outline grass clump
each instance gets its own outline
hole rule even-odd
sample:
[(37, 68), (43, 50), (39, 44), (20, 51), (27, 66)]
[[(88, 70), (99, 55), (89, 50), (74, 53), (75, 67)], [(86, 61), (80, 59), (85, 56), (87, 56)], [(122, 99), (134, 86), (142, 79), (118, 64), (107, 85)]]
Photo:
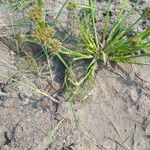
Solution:
[[(137, 64), (145, 64), (134, 59), (138, 57), (150, 56), (150, 42), (147, 40), (150, 35), (150, 27), (134, 36), (128, 37), (129, 33), (140, 24), (140, 21), (145, 18), (149, 17), (150, 13), (150, 8), (148, 7), (145, 8), (139, 18), (130, 23), (129, 21), (133, 11), (133, 8), (127, 11), (125, 9), (127, 0), (121, 8), (120, 12), (118, 12), (112, 25), (111, 20), (110, 10), (111, 11), (112, 0), (109, 0), (107, 9), (102, 26), (101, 33), (98, 32), (98, 27), (96, 23), (97, 13), (98, 9), (96, 0), (88, 0), (88, 5), (82, 5), (73, 1), (66, 1), (62, 9), (61, 9), (52, 23), (53, 26), (48, 25), (46, 19), (46, 11), (44, 3), (42, 0), (37, 0), (37, 3), (31, 6), (31, 8), (28, 12), (28, 18), (31, 20), (32, 24), (33, 31), (31, 35), (25, 36), (22, 35), (23, 39), (37, 43), (41, 46), (49, 63), (51, 55), (56, 55), (62, 62), (66, 68), (66, 74), (65, 81), (67, 88), (69, 84), (73, 89), (75, 94), (83, 84), (93, 78), (98, 67), (104, 67), (112, 63), (116, 63)], [(77, 22), (79, 33), (79, 49), (71, 49), (67, 47), (56, 38), (55, 34), (56, 32), (54, 28), (55, 23), (59, 23), (56, 21), (60, 15), (62, 10), (65, 6), (70, 11), (74, 11), (73, 15), (75, 16)], [(73, 64), (80, 60), (87, 62), (87, 66), (83, 75), (78, 78), (76, 74), (73, 70)], [(65, 61), (64, 55), (65, 55), (71, 59), (72, 63)], [(142, 51), (142, 53), (138, 52)]]
[[(110, 18), (109, 14), (112, 2), (113, 1), (109, 0), (109, 2), (107, 12), (105, 17), (102, 31), (103, 31), (101, 35), (99, 35), (95, 21), (97, 8), (96, 7), (96, 2), (89, 0), (89, 6), (83, 10), (84, 14), (84, 15), (81, 16), (78, 12), (78, 15), (76, 16), (79, 26), (82, 49), (78, 50), (72, 50), (68, 48), (62, 48), (61, 53), (68, 55), (75, 61), (82, 60), (86, 60), (90, 61), (90, 62), (83, 76), (79, 80), (77, 85), (81, 85), (89, 79), (91, 79), (94, 77), (96, 70), (99, 65), (100, 64), (104, 64), (100, 66), (106, 66), (109, 64), (113, 62), (117, 63), (117, 62), (121, 63), (132, 64), (145, 64), (145, 63), (135, 60), (136, 57), (150, 56), (150, 43), (147, 39), (150, 35), (150, 30), (149, 28), (140, 33), (133, 37), (128, 37), (128, 35), (140, 22), (145, 17), (149, 15), (149, 8), (145, 8), (142, 15), (132, 23), (128, 24), (128, 20), (130, 19), (131, 15), (132, 9), (128, 12), (124, 11), (126, 10), (121, 10), (122, 13), (117, 16), (114, 23), (111, 28), (109, 23), (111, 18)], [(140, 51), (142, 51), (142, 53), (138, 53), (138, 55), (135, 54)], [(98, 63), (101, 62), (103, 63)]]
[[(30, 1), (25, 4), (23, 0), (18, 4), (14, 6), (21, 10), (29, 5), (31, 5), (28, 11), (28, 15), (27, 16), (32, 26), (32, 32), (25, 35), (21, 33), (20, 37), (23, 41), (27, 41), (38, 44), (42, 49), (45, 56), (47, 60), (47, 65), (50, 71), (51, 64), (51, 60), (53, 56), (57, 56), (64, 65), (66, 67), (64, 81), (64, 86), (67, 90), (67, 100), (70, 101), (70, 105), (73, 112), (74, 120), (76, 120), (75, 112), (73, 106), (72, 100), (75, 95), (80, 92), (80, 87), (87, 85), (88, 81), (93, 81), (95, 75), (98, 68), (100, 68), (108, 66), (112, 63), (140, 64), (148, 64), (136, 60), (135, 58), (146, 56), (150, 56), (150, 43), (148, 39), (150, 35), (150, 28), (148, 28), (143, 31), (142, 32), (130, 37), (127, 35), (131, 32), (139, 25), (141, 20), (149, 17), (150, 13), (150, 8), (146, 7), (143, 11), (140, 17), (133, 21), (134, 22), (129, 22), (133, 9), (126, 11), (125, 8), (126, 1), (120, 11), (115, 18), (112, 23), (110, 12), (111, 12), (111, 5), (113, 2), (109, 0), (107, 10), (104, 18), (102, 28), (100, 33), (96, 21), (98, 8), (95, 0), (88, 0), (88, 5), (82, 5), (73, 1), (66, 1), (54, 19), (48, 23), (46, 19), (46, 10), (45, 5), (43, 0), (37, 0), (35, 4)], [(78, 44), (78, 48), (72, 49), (70, 47), (66, 47), (64, 43), (60, 41), (56, 38), (56, 31), (55, 25), (59, 26), (59, 22), (57, 21), (61, 14), (62, 10), (66, 6), (68, 11), (74, 12), (69, 14), (74, 15), (76, 20), (76, 24), (78, 25), (77, 30), (79, 31)], [(80, 60), (85, 62), (87, 64), (83, 73), (81, 76), (78, 76), (76, 71), (74, 71), (73, 66), (74, 63), (78, 63)], [(30, 88), (52, 99), (49, 95), (35, 88)], [(42, 70), (37, 69), (38, 67), (36, 62), (32, 62), (35, 69), (41, 75)], [(86, 98), (89, 93), (84, 97)], [(48, 74), (51, 76), (51, 73)], [(68, 59), (66, 59), (66, 55)]]

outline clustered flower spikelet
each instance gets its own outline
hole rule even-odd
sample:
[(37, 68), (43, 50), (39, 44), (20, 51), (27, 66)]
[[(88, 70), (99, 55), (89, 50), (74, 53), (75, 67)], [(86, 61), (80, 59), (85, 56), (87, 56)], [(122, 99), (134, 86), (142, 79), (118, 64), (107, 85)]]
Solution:
[(77, 3), (73, 2), (68, 2), (67, 8), (69, 11), (73, 11), (76, 10), (77, 6)]
[(77, 78), (75, 74), (74, 75), (73, 71), (69, 71), (68, 80), (72, 85), (77, 85)]
[(131, 40), (133, 46), (138, 46), (142, 43), (141, 39), (137, 37), (133, 37)]
[(55, 53), (59, 52), (60, 48), (61, 50), (61, 45), (62, 45), (60, 41), (56, 39), (50, 39), (48, 43), (49, 48), (52, 53)]
[(29, 17), (32, 21), (37, 22), (41, 21), (43, 17), (43, 13), (42, 8), (37, 6), (33, 6), (31, 10), (30, 8), (30, 12), (29, 10), (28, 14)]
[(150, 7), (145, 7), (147, 8), (143, 9), (143, 13), (144, 17), (150, 17)]
[(52, 38), (55, 34), (55, 30), (54, 29), (50, 27), (45, 27), (43, 28), (39, 26), (34, 30), (34, 35), (37, 40), (42, 44), (46, 44), (48, 42), (49, 38)]

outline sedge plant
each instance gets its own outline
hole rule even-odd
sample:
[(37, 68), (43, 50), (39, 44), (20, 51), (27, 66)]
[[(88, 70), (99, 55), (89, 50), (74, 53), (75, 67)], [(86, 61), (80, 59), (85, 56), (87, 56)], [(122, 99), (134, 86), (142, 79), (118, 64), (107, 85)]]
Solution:
[[(132, 9), (127, 12), (122, 9), (116, 19), (113, 25), (110, 28), (110, 18), (109, 14), (111, 7), (112, 2), (113, 1), (109, 0), (107, 12), (104, 21), (102, 32), (102, 34), (99, 34), (97, 24), (95, 23), (96, 15), (98, 9), (96, 6), (96, 0), (88, 0), (88, 5), (83, 6), (73, 1), (66, 0), (66, 1), (62, 8), (56, 16), (56, 18), (51, 22), (47, 24), (46, 17), (46, 10), (44, 0), (36, 0), (35, 5), (32, 5), (30, 9), (26, 8), (28, 12), (28, 17), (32, 23), (32, 33), (25, 35), (21, 34), (20, 37), (22, 41), (27, 41), (38, 44), (40, 45), (46, 57), (49, 68), (50, 68), (50, 61), (52, 56), (57, 56), (66, 68), (66, 74), (64, 84), (65, 82), (66, 87), (71, 89), (68, 98), (73, 114), (76, 125), (76, 127), (78, 123), (73, 106), (72, 98), (77, 94), (81, 86), (85, 84), (88, 80), (93, 78), (100, 63), (102, 67), (107, 65), (112, 62), (118, 63), (137, 64), (145, 64), (136, 60), (137, 57), (150, 56), (150, 43), (147, 38), (150, 36), (150, 28), (148, 28), (143, 31), (132, 37), (126, 36), (139, 24), (142, 19), (150, 16), (150, 8), (145, 8), (141, 16), (132, 23), (128, 24), (128, 20), (130, 19), (132, 13)], [(64, 46), (62, 42), (57, 39), (55, 35), (56, 32), (53, 25), (56, 23), (58, 18), (61, 14), (62, 9), (64, 8), (66, 4), (69, 11), (74, 11), (79, 26), (80, 42), (81, 46), (78, 50), (76, 49), (71, 49), (68, 47)], [(73, 63), (80, 60), (87, 62), (88, 64), (83, 75), (79, 79), (73, 69)], [(33, 2), (34, 1), (27, 0), (28, 3), (23, 3), (19, 9), (21, 10)], [(67, 61), (64, 56), (65, 55), (71, 58), (72, 62)], [(48, 95), (35, 89), (38, 92), (48, 97)], [(78, 8), (84, 8), (81, 10)], [(140, 54), (139, 51), (143, 51)]]
[[(115, 20), (114, 24), (110, 27), (110, 19), (109, 13), (111, 9), (112, 0), (109, 0), (107, 12), (104, 21), (103, 25), (102, 34), (98, 34), (98, 27), (95, 22), (96, 16), (98, 9), (96, 6), (97, 2), (94, 0), (88, 0), (88, 5), (81, 5), (73, 1), (66, 0), (65, 5), (62, 6), (63, 9), (66, 4), (68, 11), (74, 11), (79, 26), (80, 42), (82, 46), (78, 49), (73, 50), (68, 47), (65, 47), (55, 36), (56, 31), (53, 26), (49, 26), (54, 23), (55, 23), (62, 10), (62, 8), (56, 17), (51, 23), (47, 24), (46, 17), (46, 11), (45, 4), (43, 0), (37, 0), (35, 4), (28, 9), (28, 16), (32, 23), (32, 28), (33, 30), (31, 34), (23, 35), (20, 36), (23, 41), (27, 41), (39, 44), (42, 48), (45, 54), (47, 61), (50, 67), (50, 62), (51, 56), (57, 56), (66, 67), (66, 72), (65, 83), (67, 87), (71, 85), (73, 92), (70, 94), (72, 95), (76, 94), (79, 89), (85, 82), (94, 77), (96, 70), (100, 63), (98, 62), (102, 62), (104, 66), (112, 62), (118, 63), (137, 64), (144, 64), (134, 59), (138, 57), (150, 56), (150, 43), (147, 38), (150, 36), (150, 28), (148, 28), (143, 31), (132, 37), (127, 36), (140, 22), (144, 18), (149, 17), (150, 13), (150, 8), (145, 8), (141, 16), (132, 23), (129, 24), (128, 21), (130, 19), (133, 9), (127, 12), (125, 11), (125, 7), (123, 7), (118, 15)], [(83, 60), (88, 63), (85, 71), (83, 76), (79, 78), (77, 76), (73, 70), (72, 64), (79, 60)], [(64, 55), (71, 58), (73, 62), (72, 63), (68, 62), (64, 59)], [(78, 8), (83, 8), (82, 11)], [(139, 51), (143, 51), (140, 54)]]
[[(73, 50), (62, 46), (60, 53), (70, 56), (74, 61), (84, 60), (88, 62), (90, 61), (83, 76), (78, 80), (73, 79), (73, 83), (76, 87), (80, 86), (90, 79), (94, 77), (96, 70), (98, 66), (99, 62), (103, 62), (104, 66), (105, 66), (112, 62), (116, 63), (137, 64), (147, 64), (149, 63), (144, 63), (135, 59), (139, 57), (150, 56), (150, 42), (147, 40), (150, 35), (150, 27), (140, 33), (132, 37), (127, 36), (140, 22), (143, 19), (150, 16), (150, 8), (145, 8), (139, 18), (134, 21), (134, 22), (129, 24), (128, 21), (130, 19), (133, 9), (127, 12), (123, 8), (120, 12), (111, 28), (110, 27), (110, 18), (109, 14), (112, 2), (113, 1), (109, 0), (107, 12), (105, 17), (102, 31), (103, 31), (101, 35), (99, 35), (95, 21), (97, 8), (96, 7), (96, 1), (92, 0), (89, 0), (89, 7), (84, 9), (82, 16), (77, 13), (76, 18), (78, 22), (79, 26), (80, 35), (82, 47), (82, 49), (77, 50)], [(70, 75), (69, 78), (70, 80)]]

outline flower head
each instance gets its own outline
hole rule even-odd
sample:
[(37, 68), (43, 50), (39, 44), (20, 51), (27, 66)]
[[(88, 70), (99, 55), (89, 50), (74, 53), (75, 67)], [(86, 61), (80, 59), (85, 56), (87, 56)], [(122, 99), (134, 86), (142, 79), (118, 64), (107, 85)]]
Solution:
[(76, 10), (77, 6), (77, 3), (73, 2), (68, 2), (67, 8), (69, 11), (73, 11)]
[(51, 38), (54, 36), (55, 32), (55, 30), (53, 28), (49, 27), (45, 27), (43, 28), (38, 26), (34, 31), (34, 35), (37, 40), (41, 43), (44, 44), (48, 42), (50, 37)]
[(78, 85), (77, 78), (73, 71), (71, 70), (69, 71), (68, 80), (72, 85), (77, 86)]
[(139, 46), (142, 42), (142, 40), (141, 39), (137, 37), (133, 37), (131, 40), (132, 45), (135, 46)]
[(145, 7), (147, 8), (143, 9), (143, 16), (146, 17), (150, 17), (150, 7)]
[(28, 15), (31, 20), (36, 22), (37, 21), (38, 22), (42, 20), (43, 16), (43, 12), (41, 7), (35, 6), (32, 8), (31, 9), (28, 13)]
[(61, 42), (59, 40), (55, 39), (50, 39), (48, 43), (49, 48), (52, 53), (57, 53), (61, 48)]

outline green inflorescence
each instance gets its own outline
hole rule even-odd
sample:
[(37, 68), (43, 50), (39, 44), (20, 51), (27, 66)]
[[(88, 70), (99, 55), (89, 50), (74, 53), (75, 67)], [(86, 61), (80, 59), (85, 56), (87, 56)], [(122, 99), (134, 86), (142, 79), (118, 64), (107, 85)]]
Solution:
[(36, 39), (42, 44), (44, 44), (48, 43), (50, 37), (51, 39), (55, 34), (55, 30), (53, 28), (49, 27), (44, 27), (44, 28), (39, 26), (37, 27), (36, 27), (33, 34)]
[(143, 13), (144, 17), (150, 17), (150, 7), (145, 7), (147, 8), (143, 9)]
[(77, 3), (75, 2), (68, 2), (67, 8), (69, 11), (73, 11), (77, 9)]

